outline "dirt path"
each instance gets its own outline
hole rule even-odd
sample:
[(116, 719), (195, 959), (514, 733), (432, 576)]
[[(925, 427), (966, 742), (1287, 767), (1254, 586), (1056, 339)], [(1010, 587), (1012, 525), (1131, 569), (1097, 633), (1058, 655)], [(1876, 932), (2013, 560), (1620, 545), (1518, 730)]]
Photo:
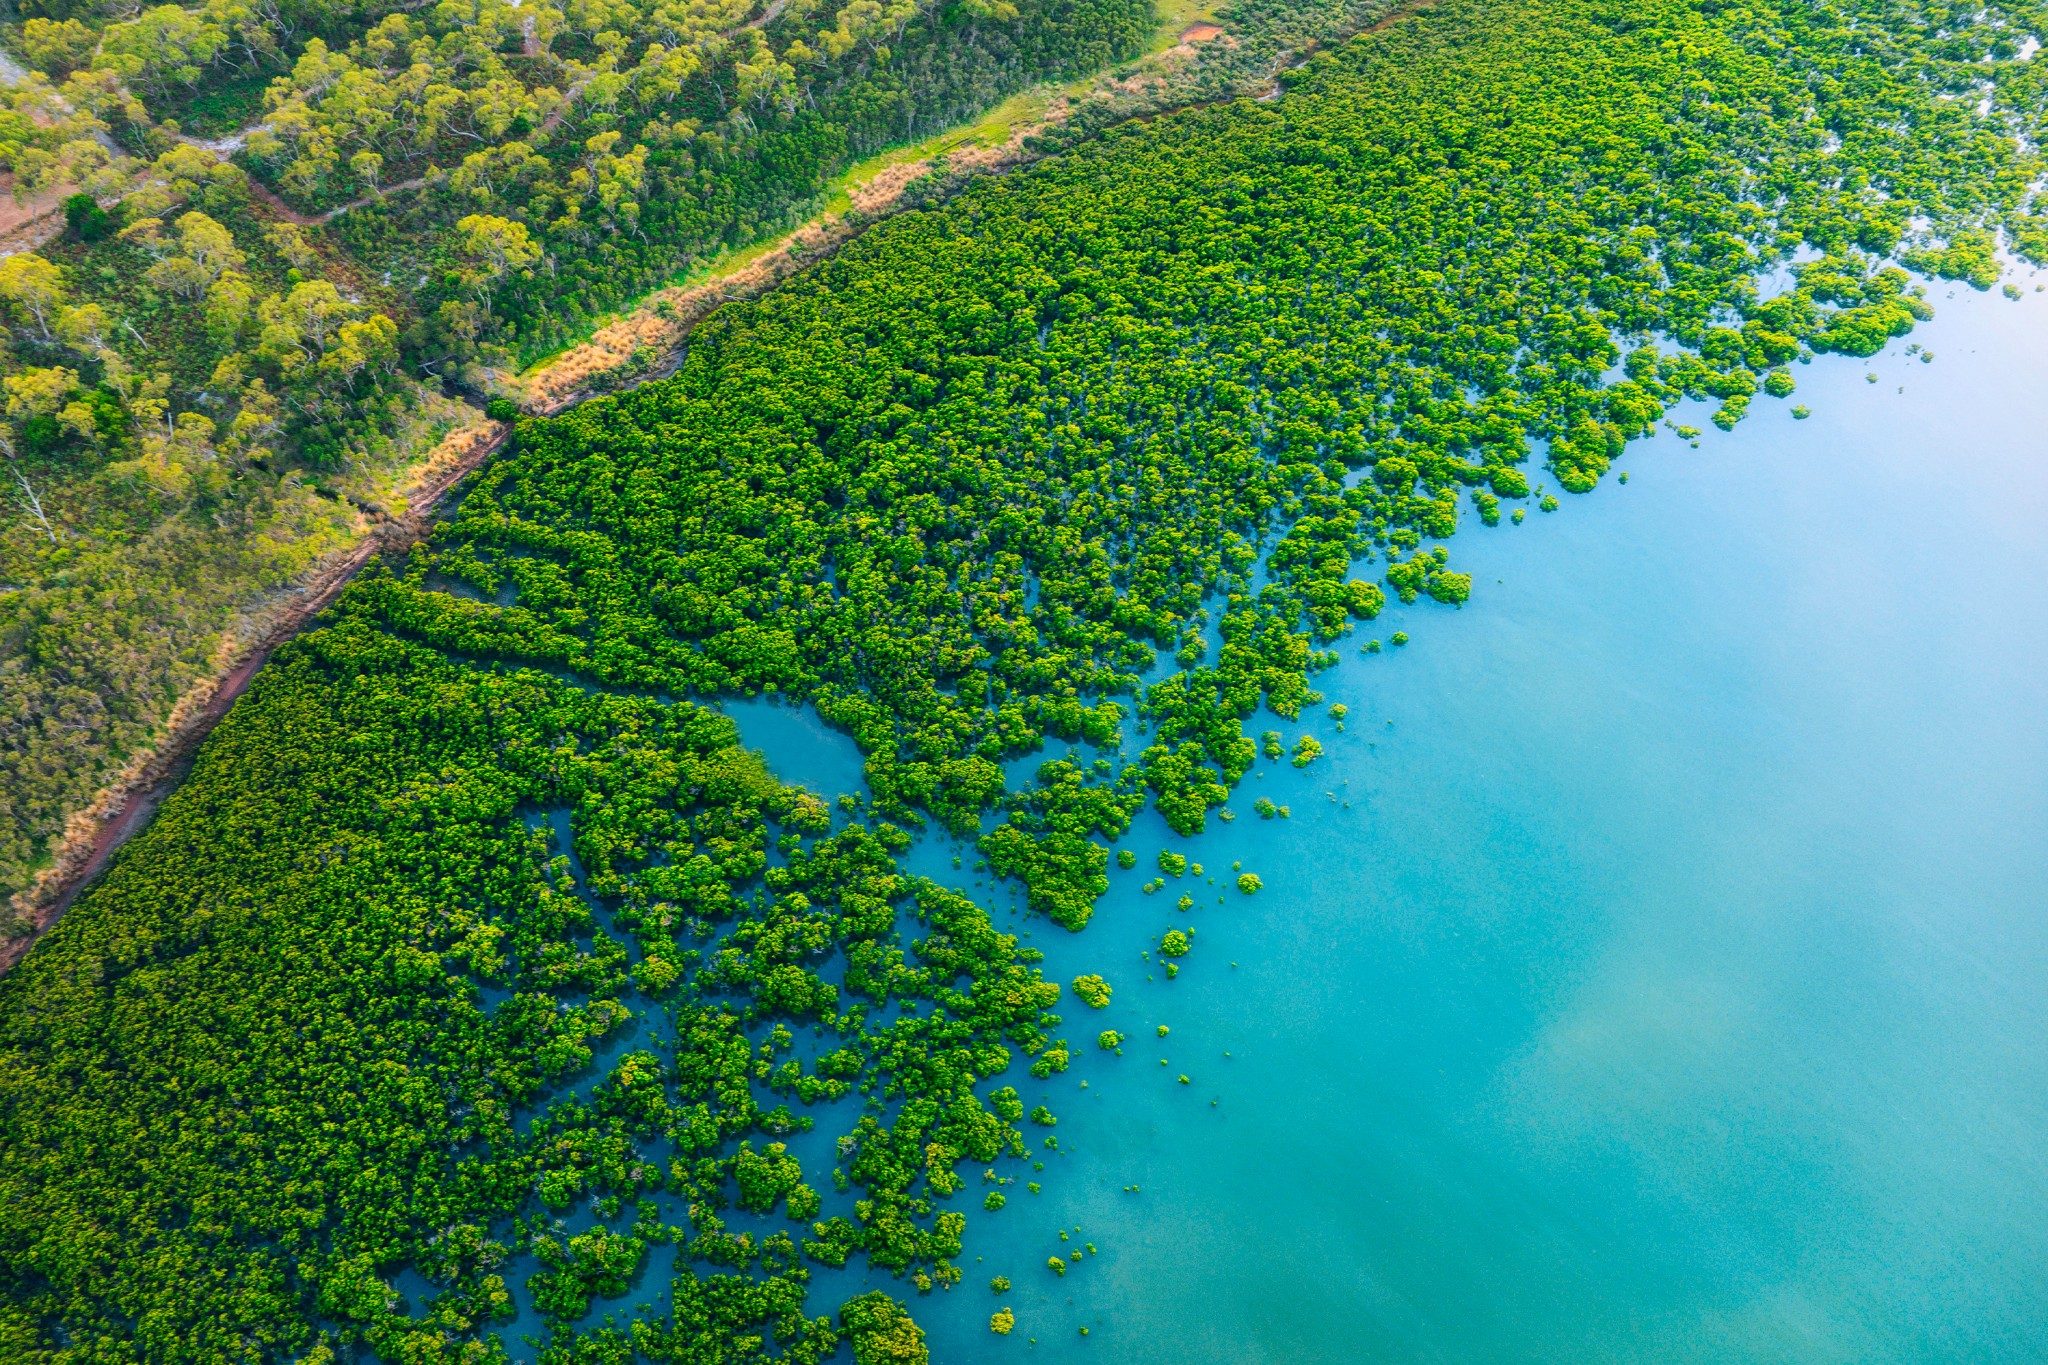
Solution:
[(269, 129), (268, 121), (260, 121), (241, 128), (224, 137), (215, 139), (202, 139), (183, 134), (178, 135), (178, 141), (210, 153), (220, 160), (228, 160), (243, 147), (251, 135)]
[(226, 668), (180, 699), (156, 748), (138, 757), (116, 783), (101, 793), (93, 808), (72, 819), (72, 835), (54, 863), (23, 896), (30, 901), (33, 927), (29, 934), (0, 942), (0, 974), (4, 974), (62, 915), (182, 779), (201, 743), (247, 688), (269, 657), (336, 599), (352, 579), (376, 554), (406, 550), (428, 532), (440, 503), (461, 482), (503, 448), (511, 430), (508, 424), (492, 423), (451, 434), (425, 465), (405, 515), (376, 526), (349, 551), (324, 565), (286, 601), (258, 615), (243, 645), (224, 661)]
[[(4, 974), (63, 913), (182, 778), (199, 746), (273, 653), (337, 598), (355, 574), (379, 553), (407, 549), (429, 531), (437, 507), (450, 491), (499, 451), (511, 434), (508, 425), (492, 423), (449, 438), (424, 464), (405, 517), (373, 528), (353, 549), (326, 565), (289, 600), (258, 620), (252, 642), (224, 661), (223, 670), (180, 700), (162, 740), (73, 822), (55, 862), (15, 903), (34, 919), (31, 933), (0, 944), (0, 974)], [(693, 326), (725, 302), (756, 297), (839, 249), (904, 206), (910, 186), (934, 168), (930, 161), (891, 166), (852, 191), (851, 211), (821, 217), (761, 249), (751, 260), (712, 280), (655, 294), (637, 310), (521, 380), (524, 410), (549, 417), (596, 397), (662, 378), (680, 365)], [(947, 155), (948, 179), (917, 202), (947, 198), (983, 176), (1008, 172), (1043, 158), (1023, 146), (1024, 140), (1065, 118), (1057, 112), (1017, 129), (1002, 146), (954, 151)], [(1250, 84), (1231, 95), (1132, 112), (1130, 119), (1150, 119), (1191, 107), (1278, 93), (1279, 79)], [(303, 225), (327, 221), (368, 199), (313, 217), (293, 211), (251, 178), (251, 187), (275, 213)], [(1378, 31), (1434, 3), (1415, 0), (1360, 31)], [(640, 346), (661, 358), (650, 365), (632, 365)], [(1291, 71), (1313, 55), (1313, 46), (1282, 64)], [(387, 188), (386, 193), (418, 186), (408, 182)]]
[(419, 189), (433, 178), (432, 173), (392, 184), (376, 192), (315, 214), (306, 214), (292, 207), (254, 176), (248, 177), (247, 182), (251, 197), (262, 203), (270, 212), (286, 221), (302, 227), (309, 227), (327, 224), (343, 214), (376, 202), (391, 195)]
[(70, 189), (62, 187), (51, 187), (17, 202), (13, 173), (0, 173), (0, 257), (36, 249), (57, 235), (64, 226), (62, 203)]
[[(939, 157), (891, 166), (849, 191), (850, 205), (845, 212), (824, 215), (761, 247), (745, 263), (698, 284), (674, 287), (647, 297), (636, 309), (512, 383), (524, 411), (551, 417), (589, 399), (665, 377), (681, 364), (690, 332), (708, 314), (728, 301), (755, 297), (832, 254), (903, 207), (910, 188), (936, 170)], [(943, 202), (979, 178), (1019, 169), (1049, 155), (1026, 146), (1033, 138), (1064, 122), (1071, 111), (1056, 104), (1044, 116), (1019, 125), (1002, 145), (960, 147), (944, 154), (945, 182), (924, 185), (919, 203)], [(1196, 108), (1250, 98), (1264, 101), (1278, 98), (1284, 75), (1309, 61), (1321, 47), (1313, 42), (1282, 58), (1275, 75), (1248, 81), (1227, 93), (1131, 109), (1120, 122), (1140, 122)], [(1414, 0), (1359, 31), (1372, 33), (1433, 4), (1435, 0)], [(1228, 38), (1220, 29), (1156, 55), (1164, 61), (1191, 50), (1198, 43)]]
[[(4, 207), (0, 207), (0, 257), (38, 249), (52, 240), (64, 229), (61, 201), (75, 191), (77, 186), (51, 187), (29, 197), (25, 203), (18, 204), (13, 200), (14, 176), (11, 171), (0, 175), (0, 196), (4, 196)], [(0, 86), (18, 85), (30, 79), (32, 73), (4, 49), (0, 47)], [(126, 155), (103, 129), (93, 135), (95, 139), (118, 156)], [(69, 108), (60, 98), (56, 100), (60, 107)]]

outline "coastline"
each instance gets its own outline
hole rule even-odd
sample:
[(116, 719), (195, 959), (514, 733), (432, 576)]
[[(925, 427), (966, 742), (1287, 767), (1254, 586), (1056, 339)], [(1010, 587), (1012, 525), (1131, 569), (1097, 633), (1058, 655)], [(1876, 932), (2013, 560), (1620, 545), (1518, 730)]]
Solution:
[[(681, 365), (694, 327), (725, 303), (758, 298), (903, 210), (941, 204), (983, 178), (1008, 174), (1058, 153), (1026, 144), (1068, 123), (1080, 100), (1062, 92), (1038, 116), (1020, 121), (996, 146), (972, 145), (881, 166), (870, 178), (846, 187), (847, 207), (820, 213), (781, 236), (738, 252), (729, 268), (656, 292), (585, 340), (504, 381), (523, 414), (553, 418), (582, 403), (667, 378)], [(419, 478), (402, 517), (376, 525), (348, 549), (329, 557), (281, 604), (254, 612), (224, 632), (213, 670), (177, 701), (156, 744), (139, 752), (91, 804), (70, 816), (49, 865), (13, 901), (14, 911), (29, 921), (26, 931), (0, 942), (0, 976), (10, 970), (57, 921), (182, 778), (198, 748), (274, 651), (306, 628), (377, 553), (405, 550), (426, 534), (446, 494), (500, 450), (511, 435), (509, 423), (488, 422), (449, 433), (417, 468)], [(1242, 99), (1269, 100), (1280, 91), (1282, 77), (1314, 57), (1326, 44), (1312, 41), (1280, 54), (1273, 71), (1241, 80), (1223, 93), (1135, 102), (1105, 126), (1142, 121)], [(1230, 41), (1228, 35), (1187, 37), (1143, 59), (1132, 78), (1105, 73), (1069, 87), (1130, 97), (1142, 91), (1141, 76), (1189, 59), (1198, 43)], [(1334, 40), (1349, 41), (1429, 8), (1434, 0), (1407, 0)], [(470, 442), (451, 456), (455, 442)]]

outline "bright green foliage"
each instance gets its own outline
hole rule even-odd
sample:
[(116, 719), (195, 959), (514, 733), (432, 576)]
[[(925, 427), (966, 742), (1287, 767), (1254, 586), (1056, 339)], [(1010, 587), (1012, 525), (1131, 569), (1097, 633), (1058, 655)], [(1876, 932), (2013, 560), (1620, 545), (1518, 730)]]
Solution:
[(1160, 940), (1159, 949), (1162, 956), (1168, 958), (1178, 958), (1184, 956), (1190, 951), (1191, 943), (1187, 933), (1179, 929), (1167, 930)]
[(739, 1194), (737, 1202), (740, 1208), (759, 1213), (770, 1212), (785, 1196), (802, 1187), (802, 1171), (796, 1160), (788, 1156), (786, 1146), (781, 1143), (770, 1143), (764, 1152), (758, 1154), (749, 1142), (742, 1145), (735, 1158), (735, 1178)]
[[(177, 1349), (139, 1342), (147, 1359), (239, 1359), (252, 1335), (288, 1356), (313, 1347), (317, 1319), (336, 1343), (362, 1342), (387, 1359), (416, 1358), (475, 1337), (511, 1312), (500, 1270), (521, 1249), (541, 1261), (528, 1289), (545, 1317), (564, 1323), (626, 1288), (653, 1238), (675, 1238), (716, 1273), (678, 1279), (675, 1320), (645, 1328), (691, 1361), (752, 1359), (737, 1342), (766, 1330), (798, 1359), (815, 1359), (835, 1335), (802, 1316), (804, 1262), (865, 1254), (880, 1265), (941, 1275), (958, 1246), (960, 1215), (933, 1208), (961, 1164), (1021, 1151), (1014, 1110), (993, 1111), (974, 1096), (975, 1080), (1039, 1049), (1056, 990), (964, 899), (896, 871), (889, 828), (830, 827), (824, 803), (774, 781), (715, 713), (581, 690), (537, 673), (500, 674), (449, 660), (351, 616), (287, 650), (211, 740), (193, 776), (102, 884), (0, 986), (0, 1341), (28, 1342), (59, 1320), (74, 1341), (128, 1341), (145, 1321)], [(855, 1089), (902, 1098), (888, 1114), (847, 1115), (859, 1214), (815, 1223), (820, 1203), (780, 1140), (808, 1105)], [(698, 1210), (688, 1226), (611, 1221), (573, 1237), (503, 1224), (507, 1216), (668, 1192)], [(678, 1034), (674, 1049), (631, 1051), (610, 1065), (587, 1100), (548, 1099), (635, 1010), (664, 1010)], [(750, 1072), (794, 1035), (776, 1021), (822, 1029), (835, 1044), (815, 1062)], [(723, 1229), (727, 1204), (799, 1220), (800, 1238)], [(424, 1318), (403, 1315), (388, 1277), (411, 1263), (434, 1285)], [(866, 1012), (889, 998), (944, 1012), (873, 1026)], [(875, 1313), (872, 1350), (902, 1351), (916, 1336)], [(674, 961), (657, 1005), (637, 988), (653, 960)], [(843, 987), (818, 974), (827, 955), (845, 962)], [(896, 909), (906, 907), (924, 938), (900, 938)]]
[(901, 1304), (880, 1291), (872, 1291), (845, 1302), (840, 1311), (841, 1323), (851, 1343), (855, 1365), (928, 1365), (929, 1355), (922, 1331)]
[[(32, 877), (67, 820), (161, 731), (180, 695), (203, 673), (236, 616), (400, 508), (394, 470), (429, 453), (443, 430), (477, 415), (442, 389), (451, 378), (471, 395), (493, 385), (488, 365), (576, 340), (605, 312), (732, 248), (749, 244), (812, 212), (829, 179), (869, 154), (971, 117), (1033, 80), (1091, 72), (1140, 50), (1152, 22), (1146, 0), (824, 0), (820, 3), (485, 0), (467, 4), (204, 1), (139, 6), (28, 0), (20, 50), (42, 73), (0, 87), (0, 165), (19, 191), (74, 189), (61, 239), (0, 262), (0, 378), (5, 378), (6, 491), (0, 537), (0, 904)], [(1263, 49), (1267, 55), (1294, 6), (1267, 0)], [(276, 196), (341, 216), (311, 225), (279, 213)], [(179, 138), (236, 133), (239, 155)], [(16, 517), (17, 470), (40, 510)]]
[[(417, 193), (365, 204), (337, 223), (342, 241), (374, 270), (421, 280), (422, 345), (455, 357), (534, 356), (588, 329), (600, 313), (662, 285), (694, 264), (789, 220), (837, 173), (886, 146), (926, 136), (988, 107), (1034, 79), (1081, 74), (1133, 55), (1143, 44), (1151, 16), (1141, 0), (1006, 0), (994, 5), (900, 0), (789, 6), (765, 25), (746, 25), (756, 0), (714, 0), (688, 9), (628, 0), (592, 17), (575, 5), (537, 16), (552, 29), (571, 28), (536, 61), (517, 64), (504, 50), (481, 51), (469, 10), (430, 9), (389, 19), (344, 49), (306, 59), (268, 94), (274, 131), (251, 139), (253, 161), (287, 196), (309, 207), (347, 202), (434, 164), (449, 174)], [(487, 291), (473, 286), (464, 223), (479, 213), (519, 226), (533, 244), (534, 260), (495, 274)], [(434, 87), (482, 107), (454, 120), (392, 118), (391, 110), (434, 98)], [(461, 59), (388, 71), (390, 54), (418, 43), (468, 46)], [(367, 168), (335, 153), (337, 134), (378, 156)], [(600, 51), (572, 29), (593, 25)]]
[(1092, 1008), (1104, 1008), (1110, 1003), (1112, 988), (1101, 975), (1088, 974), (1076, 978), (1071, 984), (1076, 997)]
[(1237, 888), (1242, 894), (1249, 895), (1255, 894), (1263, 888), (1263, 881), (1257, 874), (1248, 872), (1239, 875), (1236, 881)]
[(2001, 271), (1997, 255), (1998, 245), (1996, 238), (1988, 231), (1978, 230), (1958, 233), (1946, 245), (1904, 252), (1902, 257), (1914, 268), (1938, 277), (1965, 281), (1978, 290), (1988, 290), (1999, 281)]
[(553, 1237), (536, 1238), (536, 1249), (546, 1270), (534, 1276), (531, 1285), (536, 1305), (543, 1316), (553, 1321), (572, 1322), (586, 1315), (595, 1297), (615, 1297), (625, 1292), (643, 1261), (647, 1245), (638, 1236), (622, 1235), (602, 1226), (563, 1242)]
[[(988, 1082), (1022, 1061), (1047, 1080), (1073, 1060), (1050, 1031), (1057, 988), (972, 902), (900, 872), (906, 825), (928, 820), (972, 838), (1043, 914), (1078, 928), (1107, 885), (1108, 850), (1148, 800), (1178, 832), (1196, 832), (1262, 751), (1245, 727), (1264, 709), (1297, 720), (1335, 643), (1394, 592), (1458, 602), (1470, 588), (1442, 547), (1471, 491), (1520, 500), (1539, 482), (1582, 492), (1686, 394), (1732, 424), (1784, 366), (1820, 351), (1871, 354), (1925, 313), (1898, 255), (1970, 278), (1986, 231), (2048, 241), (2021, 205), (2036, 174), (2048, 69), (2010, 61), (2016, 7), (1966, 11), (1881, 0), (1736, 7), (1671, 0), (1448, 0), (1292, 74), (1281, 101), (1224, 105), (1111, 132), (1037, 168), (880, 227), (793, 286), (702, 326), (676, 378), (524, 430), (428, 551), (365, 576), (327, 628), (282, 654), (143, 837), (0, 990), (0, 1345), (8, 1359), (276, 1359), (365, 1348), (390, 1361), (477, 1357), (521, 1287), (558, 1320), (615, 1291), (660, 1239), (679, 1244), (668, 1317), (554, 1337), (552, 1360), (817, 1361), (847, 1337), (859, 1363), (924, 1359), (922, 1333), (888, 1295), (861, 1295), (832, 1320), (805, 1316), (806, 1265), (856, 1259), (934, 1286), (958, 1279), (960, 1165), (1022, 1154), (1023, 1097)], [(774, 780), (694, 698), (772, 691), (809, 701), (866, 753), (874, 815), (851, 823)], [(831, 1218), (781, 1142), (811, 1119), (840, 1127), (832, 1185), (856, 1202)], [(460, 289), (516, 295), (517, 237), (485, 224)], [(566, 1088), (637, 1010), (675, 1032), (604, 1067), (587, 1097)], [(15, 334), (37, 334), (49, 281), (20, 266), (4, 282)], [(765, 116), (783, 87), (757, 50), (743, 97)], [(390, 1286), (409, 1265), (434, 1288), (407, 1312)], [(59, 373), (16, 387), (25, 412), (68, 383)], [(1012, 790), (1003, 763), (1063, 744)], [(531, 1252), (542, 1269), (508, 1290), (508, 1258)], [(599, 1225), (566, 1237), (554, 1219), (589, 1207)]]
[[(379, 611), (398, 629), (467, 652), (546, 663), (602, 684), (687, 694), (771, 689), (807, 698), (863, 747), (878, 810), (966, 831), (994, 812), (983, 853), (1048, 916), (1077, 927), (1106, 886), (1106, 849), (1147, 796), (1177, 831), (1198, 831), (1256, 753), (1244, 723), (1262, 706), (1296, 717), (1332, 641), (1377, 607), (1352, 570), (1374, 557), (1403, 598), (1463, 602), (1472, 582), (1424, 542), (1452, 535), (1464, 488), (1520, 497), (1539, 453), (1564, 488), (1583, 491), (1681, 395), (1714, 397), (1734, 422), (1770, 371), (1811, 350), (1868, 350), (1924, 312), (1903, 272), (1882, 262), (1924, 212), (1940, 228), (2009, 217), (2023, 153), (1919, 75), (1920, 50), (1887, 58), (1806, 10), (1703, 13), (1680, 1), (1546, 0), (1491, 10), (1484, 25), (1449, 3), (1310, 65), (1280, 107), (1235, 103), (1112, 132), (1062, 158), (880, 228), (794, 285), (702, 326), (677, 378), (528, 429), (521, 448), (409, 575), (379, 584)], [(1023, 791), (1006, 791), (992, 766), (1052, 739), (1117, 749), (1135, 713), (1143, 739), (1135, 764), (1050, 761)], [(1776, 294), (1755, 281), (1805, 240), (1822, 249)], [(1910, 107), (1922, 137), (1877, 139), (1874, 85), (1885, 108)], [(499, 608), (437, 590), (436, 572), (516, 599)], [(1143, 689), (1137, 676), (1165, 648), (1183, 666)], [(1781, 112), (1730, 124), (1732, 108)]]
[(1045, 1079), (1065, 1071), (1071, 1063), (1071, 1055), (1064, 1042), (1055, 1042), (1040, 1053), (1029, 1069), (1030, 1074), (1037, 1079)]

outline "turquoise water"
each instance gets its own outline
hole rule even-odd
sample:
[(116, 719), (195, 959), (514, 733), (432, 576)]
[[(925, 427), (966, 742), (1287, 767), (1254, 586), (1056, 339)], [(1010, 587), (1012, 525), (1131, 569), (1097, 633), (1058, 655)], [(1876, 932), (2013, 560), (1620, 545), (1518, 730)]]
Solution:
[[(1093, 927), (1078, 937), (1018, 916), (1059, 977), (1103, 969), (1117, 990), (1108, 1011), (1069, 1010), (1076, 1043), (1112, 1026), (1131, 1036), (1120, 1058), (1081, 1048), (1073, 1072), (1025, 1091), (1061, 1114), (1038, 1197), (1013, 1184), (1007, 1210), (972, 1217), (964, 1287), (916, 1302), (939, 1363), (1024, 1358), (1129, 1362), (2042, 1360), (2048, 1344), (2048, 302), (1938, 290), (1939, 319), (1916, 336), (1938, 359), (1824, 360), (1798, 372), (1808, 423), (1777, 402), (1695, 451), (1668, 433), (1629, 451), (1631, 482), (1456, 542), (1453, 557), (1479, 581), (1467, 608), (1391, 610), (1372, 631), (1410, 630), (1411, 647), (1348, 661), (1322, 684), (1352, 715), (1308, 772), (1262, 762), (1225, 824), (1198, 841), (1172, 841), (1150, 816)], [(750, 707), (740, 723), (786, 778), (838, 791), (858, 781), (857, 755), (801, 712)], [(1140, 895), (1155, 850), (1171, 841), (1218, 882)], [(1198, 930), (1178, 981), (1139, 953), (1174, 924)], [(1234, 860), (1265, 878), (1255, 899), (1225, 889)], [(1044, 1261), (1090, 1241), (1099, 1249), (1057, 1279)], [(985, 1327), (1000, 1302), (1019, 1315), (1007, 1340)], [(1259, 794), (1292, 806), (1288, 821), (1253, 817)], [(967, 883), (934, 846), (922, 868)], [(862, 1281), (820, 1282), (821, 1309)], [(1017, 1285), (1000, 1301), (985, 1286), (996, 1272)]]
[[(1808, 423), (1777, 402), (1695, 450), (1668, 433), (1629, 451), (1630, 482), (1490, 531), (1471, 522), (1453, 552), (1478, 585), (1467, 608), (1393, 608), (1363, 636), (1409, 630), (1413, 645), (1366, 658), (1353, 646), (1320, 685), (1351, 710), (1343, 733), (1314, 718), (1327, 755), (1306, 771), (1264, 761), (1210, 835), (1180, 841), (1148, 813), (1128, 844), (1141, 854), (1078, 937), (1025, 914), (955, 845), (931, 841), (912, 852), (914, 869), (977, 892), (1046, 955), (1056, 979), (1102, 970), (1117, 991), (1108, 1010), (1067, 1009), (1076, 1066), (1049, 1083), (1004, 1077), (1061, 1116), (1042, 1173), (1009, 1164), (1008, 1208), (984, 1215), (972, 1182), (965, 1286), (917, 1300), (906, 1283), (849, 1272), (818, 1276), (814, 1312), (874, 1283), (913, 1300), (940, 1364), (1034, 1358), (1156, 1365), (1375, 1361), (2012, 1361), (2048, 1359), (2048, 301), (1934, 291), (1942, 316), (1914, 337), (1939, 359), (1824, 360), (1799, 372)], [(754, 701), (726, 707), (781, 776), (832, 796), (861, 788), (860, 755), (809, 710)], [(1159, 847), (1180, 848), (1206, 868), (1153, 897), (1140, 893)], [(673, 1249), (657, 1248), (634, 1293), (592, 1315), (663, 1303)], [(842, 1113), (791, 1144), (821, 1187)], [(1178, 980), (1144, 953), (1172, 926), (1196, 931)], [(524, 1261), (510, 1272), (524, 1313), (505, 1335), (516, 1359), (534, 1358)], [(1249, 900), (1230, 887), (1238, 863), (1266, 882)], [(1092, 1046), (1105, 1026), (1128, 1036), (1121, 1057)], [(1008, 1339), (986, 1328), (1000, 1304), (1019, 1319)], [(1292, 809), (1284, 821), (1255, 817), (1261, 794)]]

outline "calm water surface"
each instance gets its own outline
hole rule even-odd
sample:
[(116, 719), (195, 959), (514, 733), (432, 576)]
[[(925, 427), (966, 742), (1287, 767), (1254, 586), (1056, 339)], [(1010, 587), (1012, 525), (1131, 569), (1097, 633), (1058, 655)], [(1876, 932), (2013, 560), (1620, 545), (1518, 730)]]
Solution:
[[(1059, 979), (1102, 969), (1117, 990), (1108, 1011), (1068, 1010), (1077, 1044), (1112, 1026), (1130, 1035), (1121, 1058), (1078, 1047), (1074, 1071), (1024, 1091), (1058, 1110), (1060, 1147), (995, 1216), (973, 1212), (963, 1287), (916, 1302), (939, 1362), (1766, 1361), (2012, 1361), (2048, 1359), (2048, 296), (2012, 301), (1936, 288), (1941, 317), (1916, 336), (1938, 359), (1823, 360), (1798, 372), (1809, 423), (1768, 401), (1733, 435), (1631, 446), (1628, 483), (1454, 542), (1454, 562), (1479, 580), (1467, 608), (1392, 610), (1368, 632), (1411, 631), (1408, 649), (1346, 660), (1321, 686), (1352, 715), (1309, 771), (1262, 762), (1229, 823), (1190, 843), (1147, 816), (1129, 844), (1141, 853), (1082, 936), (1016, 916)], [(832, 793), (858, 785), (858, 755), (806, 714), (752, 705), (737, 714), (782, 776)], [(1203, 863), (1210, 879), (1140, 895), (1155, 850), (1171, 843)], [(1196, 948), (1172, 983), (1140, 952), (1171, 925), (1196, 928)], [(917, 854), (922, 870), (973, 886), (943, 847)], [(847, 1274), (820, 1281), (818, 1312), (865, 1283)], [(1238, 861), (1267, 885), (1251, 900), (1227, 888)], [(1284, 822), (1252, 815), (1260, 794), (1293, 808)], [(1006, 1340), (985, 1325), (999, 1303), (1019, 1317)], [(1096, 1246), (1059, 1279), (1045, 1258)]]

